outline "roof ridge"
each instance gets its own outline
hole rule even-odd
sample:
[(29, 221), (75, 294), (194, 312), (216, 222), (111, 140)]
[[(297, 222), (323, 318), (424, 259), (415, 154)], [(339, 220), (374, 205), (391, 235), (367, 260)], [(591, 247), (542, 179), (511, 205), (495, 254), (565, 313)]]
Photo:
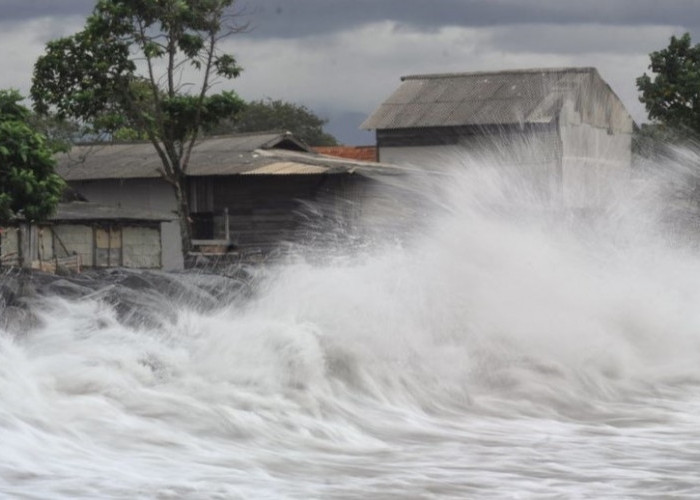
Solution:
[(294, 134), (288, 130), (282, 129), (273, 129), (271, 130), (260, 131), (254, 132), (237, 132), (220, 134), (200, 136), (199, 140), (215, 139), (230, 138), (245, 137), (256, 136), (271, 135), (282, 136), (290, 136)]
[[(235, 132), (211, 135), (199, 135), (197, 142), (200, 142), (208, 140), (234, 138), (239, 138), (261, 136), (268, 136), (285, 137), (294, 136), (293, 132), (283, 129), (275, 129), (271, 130), (252, 132)], [(152, 145), (151, 141), (147, 139), (137, 139), (125, 141), (98, 140), (79, 142), (72, 145), (76, 147), (85, 146), (114, 146), (145, 145)]]
[(491, 75), (521, 74), (534, 73), (587, 73), (597, 71), (595, 67), (553, 67), (549, 68), (530, 68), (490, 71), (460, 72), (407, 75), (401, 77), (401, 81), (410, 80), (431, 79), (450, 78), (470, 76)]

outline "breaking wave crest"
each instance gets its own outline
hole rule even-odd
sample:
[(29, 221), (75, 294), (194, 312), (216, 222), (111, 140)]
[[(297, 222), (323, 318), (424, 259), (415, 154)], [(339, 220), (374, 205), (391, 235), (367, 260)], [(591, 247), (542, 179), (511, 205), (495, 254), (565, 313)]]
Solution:
[[(207, 275), (122, 272), (108, 284), (53, 282), (29, 302), (32, 319), (5, 321), (0, 337), (0, 492), (28, 498), (131, 497), (240, 498), (359, 497), (382, 491), (387, 498), (432, 494), (457, 497), (583, 491), (596, 496), (605, 486), (585, 481), (583, 470), (610, 478), (627, 495), (646, 480), (600, 459), (601, 454), (627, 453), (637, 469), (665, 454), (665, 441), (649, 445), (648, 427), (675, 423), (669, 435), (691, 427), (688, 407), (697, 407), (700, 378), (700, 262), (693, 241), (668, 228), (668, 205), (659, 208), (658, 182), (640, 183), (624, 198), (613, 200), (594, 214), (551, 208), (507, 176), (476, 167), (447, 176), (431, 214), (402, 242), (384, 242), (359, 252), (327, 252), (321, 264), (301, 257), (248, 274), (245, 282)], [(697, 482), (687, 480), (692, 460), (674, 470), (647, 471), (652, 495), (665, 481), (684, 491), (697, 491)], [(537, 443), (549, 451), (549, 463), (522, 468)], [(545, 474), (558, 478), (548, 491), (532, 481)], [(424, 181), (406, 189), (410, 196), (436, 187)], [(625, 434), (624, 430), (639, 425), (647, 443)]]

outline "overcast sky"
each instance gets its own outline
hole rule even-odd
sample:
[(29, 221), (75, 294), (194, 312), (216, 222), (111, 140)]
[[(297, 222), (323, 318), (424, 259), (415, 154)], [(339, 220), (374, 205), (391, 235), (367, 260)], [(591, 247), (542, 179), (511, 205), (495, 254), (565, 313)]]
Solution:
[[(700, 0), (238, 0), (251, 29), (227, 40), (227, 45), (245, 69), (240, 78), (222, 85), (220, 89), (233, 89), (246, 99), (279, 98), (303, 104), (330, 120), (328, 130), (349, 144), (373, 143), (372, 134), (355, 132), (361, 121), (399, 85), (402, 74), (491, 70), (534, 67), (595, 66), (639, 122), (646, 113), (637, 98), (635, 78), (647, 70), (649, 52), (665, 47), (671, 35), (689, 31), (695, 42), (700, 42)], [(78, 31), (95, 2), (91, 0), (0, 0), (0, 52), (4, 62), (0, 77), (0, 88), (15, 87), (28, 94), (34, 60), (41, 54), (46, 41)]]

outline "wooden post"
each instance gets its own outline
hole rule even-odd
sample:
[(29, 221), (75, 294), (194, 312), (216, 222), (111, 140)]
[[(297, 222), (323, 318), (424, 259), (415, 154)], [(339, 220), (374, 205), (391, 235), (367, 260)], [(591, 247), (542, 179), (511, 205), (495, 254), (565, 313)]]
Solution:
[(224, 213), (225, 235), (225, 239), (228, 245), (229, 242), (230, 244), (230, 229), (229, 216), (229, 212), (228, 207), (224, 207)]
[(44, 254), (43, 249), (43, 228), (37, 226), (37, 252), (39, 263), (39, 268), (41, 271), (42, 267)]
[(31, 246), (31, 224), (27, 223), (20, 223), (18, 226), (18, 250), (19, 264), (21, 268), (31, 268), (32, 263)]

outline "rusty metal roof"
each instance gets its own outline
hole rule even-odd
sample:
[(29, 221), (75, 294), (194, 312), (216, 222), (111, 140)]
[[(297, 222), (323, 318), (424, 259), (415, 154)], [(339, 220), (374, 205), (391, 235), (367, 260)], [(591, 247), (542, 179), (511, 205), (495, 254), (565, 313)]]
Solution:
[(392, 129), (424, 127), (501, 125), (535, 123), (551, 123), (558, 115), (564, 96), (571, 96), (578, 100), (584, 94), (588, 97), (595, 97), (595, 92), (602, 94), (598, 96), (608, 100), (611, 94), (618, 101), (617, 97), (602, 79), (594, 67), (514, 70), (495, 72), (456, 73), (406, 76), (401, 79), (403, 83), (386, 101), (379, 106), (360, 127), (364, 129)]
[(377, 150), (376, 146), (317, 146), (312, 149), (321, 154), (362, 161), (373, 162), (377, 160)]
[(405, 173), (405, 169), (390, 164), (355, 160), (322, 154), (279, 150), (258, 150), (256, 153), (265, 166), (245, 172), (245, 174), (252, 175), (321, 174), (399, 175)]
[[(380, 164), (332, 157), (316, 153), (288, 133), (276, 133), (206, 138), (197, 143), (191, 154), (187, 175), (194, 177), (234, 175), (308, 175), (362, 172), (381, 173), (396, 173), (396, 168)], [(125, 144), (101, 144), (76, 146), (67, 154), (58, 156), (57, 173), (68, 181), (75, 181), (105, 179), (159, 178), (162, 164), (151, 143), (129, 143)]]

